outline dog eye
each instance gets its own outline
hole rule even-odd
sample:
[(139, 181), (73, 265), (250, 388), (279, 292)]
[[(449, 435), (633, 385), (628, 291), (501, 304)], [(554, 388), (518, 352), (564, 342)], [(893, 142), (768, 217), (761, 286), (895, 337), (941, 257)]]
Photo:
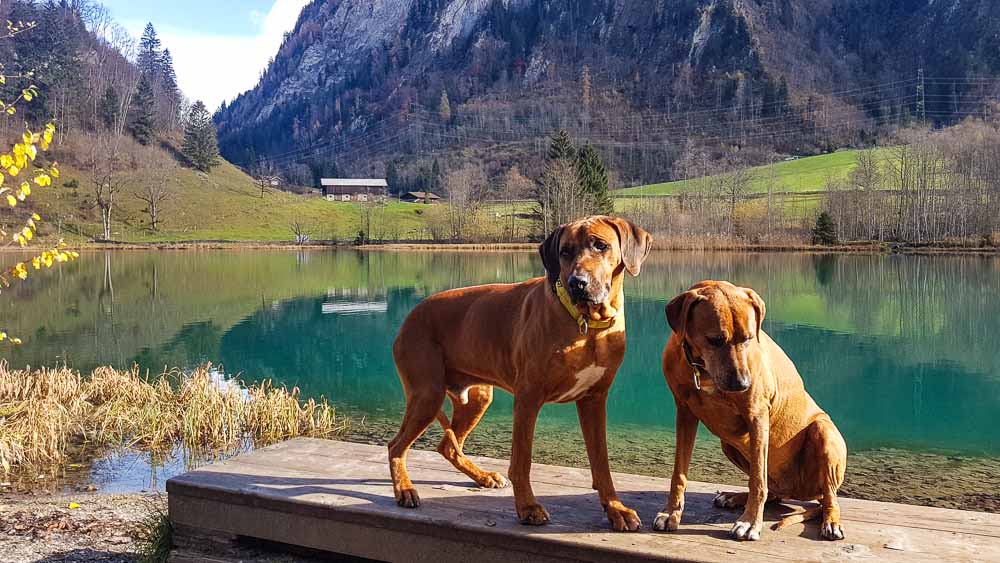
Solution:
[(595, 241), (594, 246), (594, 248), (600, 252), (604, 252), (609, 248), (608, 244), (602, 241)]
[(560, 256), (564, 258), (568, 258), (572, 255), (571, 251), (567, 248), (564, 248), (560, 250)]
[(725, 343), (725, 337), (717, 336), (719, 337), (708, 337), (707, 340), (712, 346), (719, 347), (723, 346)]

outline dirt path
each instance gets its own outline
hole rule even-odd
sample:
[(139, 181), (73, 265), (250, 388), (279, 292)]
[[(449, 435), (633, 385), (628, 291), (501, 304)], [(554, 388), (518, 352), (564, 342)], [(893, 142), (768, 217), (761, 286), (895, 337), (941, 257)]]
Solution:
[(135, 561), (135, 535), (139, 524), (157, 510), (166, 510), (166, 497), (154, 494), (113, 495), (87, 492), (59, 493), (0, 493), (0, 562), (20, 563), (31, 562), (94, 561), (121, 563)]

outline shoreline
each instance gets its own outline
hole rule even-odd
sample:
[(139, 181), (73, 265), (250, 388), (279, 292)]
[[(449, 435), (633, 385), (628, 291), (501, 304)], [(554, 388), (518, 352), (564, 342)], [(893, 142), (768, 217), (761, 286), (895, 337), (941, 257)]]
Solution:
[[(332, 241), (316, 241), (302, 244), (293, 242), (238, 240), (193, 240), (188, 241), (136, 242), (86, 242), (67, 245), (77, 251), (203, 251), (236, 250), (352, 250), (371, 252), (531, 252), (537, 251), (538, 243), (532, 242), (486, 243), (460, 242), (392, 242), (357, 245), (348, 242)], [(718, 242), (694, 243), (669, 241), (654, 244), (653, 252), (720, 252), (765, 253), (942, 255), (971, 255), (1000, 256), (1000, 246), (971, 246), (949, 243), (852, 243), (830, 246), (790, 243), (740, 243)], [(12, 247), (0, 247), (0, 252), (17, 253), (29, 253), (46, 246), (46, 240), (26, 248)]]

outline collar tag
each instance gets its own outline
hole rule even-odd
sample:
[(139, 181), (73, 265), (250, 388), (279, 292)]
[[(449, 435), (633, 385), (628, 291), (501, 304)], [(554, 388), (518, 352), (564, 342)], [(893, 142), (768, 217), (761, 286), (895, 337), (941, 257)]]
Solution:
[(589, 328), (602, 329), (608, 328), (614, 324), (615, 317), (609, 319), (594, 321), (589, 319), (577, 309), (561, 281), (557, 280), (554, 286), (554, 290), (559, 300), (565, 309), (575, 321), (581, 335), (585, 335), (589, 332)]
[(693, 371), (693, 383), (696, 389), (700, 391), (702, 388), (700, 381), (702, 375), (701, 370), (703, 364), (697, 363), (694, 359), (693, 354), (688, 343), (685, 338), (682, 344), (683, 351), (685, 356), (685, 359)]

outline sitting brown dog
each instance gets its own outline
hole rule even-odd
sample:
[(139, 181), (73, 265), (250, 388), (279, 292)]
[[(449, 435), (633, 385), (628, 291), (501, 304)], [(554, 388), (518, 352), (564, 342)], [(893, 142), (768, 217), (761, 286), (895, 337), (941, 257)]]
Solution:
[[(615, 530), (636, 531), (641, 525), (636, 512), (620, 503), (611, 478), (606, 445), (606, 398), (625, 351), (624, 274), (638, 275), (652, 243), (648, 233), (620, 218), (590, 217), (557, 228), (539, 248), (547, 276), (513, 284), (494, 284), (446, 291), (427, 298), (413, 309), (403, 324), (393, 347), (394, 360), (406, 395), (406, 407), (400, 430), (387, 449), (396, 502), (403, 507), (417, 507), (420, 500), (406, 470), (406, 453), (413, 443), (437, 417), (446, 433), (437, 450), (457, 468), (483, 487), (505, 487), (506, 479), (498, 473), (485, 472), (462, 454), (464, 442), (489, 407), (495, 386), (514, 394), (513, 435), (509, 475), (513, 483), (516, 511), (522, 524), (544, 525), (550, 517), (534, 496), (529, 479), (534, 428), (540, 409), (546, 402), (575, 402), (590, 463), (594, 486)], [(450, 423), (441, 408), (446, 395), (452, 400), (453, 414)]]
[(666, 317), (673, 332), (663, 353), (663, 372), (677, 404), (675, 463), (668, 502), (652, 524), (655, 530), (676, 530), (682, 518), (688, 469), (699, 421), (721, 440), (724, 454), (749, 477), (749, 493), (722, 493), (715, 498), (716, 507), (746, 507), (729, 534), (738, 540), (758, 540), (761, 532), (765, 502), (786, 498), (804, 501), (820, 499), (821, 506), (783, 519), (774, 529), (822, 515), (821, 537), (831, 540), (843, 539), (837, 491), (844, 479), (847, 452), (845, 442), (829, 416), (810, 398), (794, 365), (777, 344), (761, 329), (766, 305), (755, 291), (719, 281), (702, 281), (666, 305)]

